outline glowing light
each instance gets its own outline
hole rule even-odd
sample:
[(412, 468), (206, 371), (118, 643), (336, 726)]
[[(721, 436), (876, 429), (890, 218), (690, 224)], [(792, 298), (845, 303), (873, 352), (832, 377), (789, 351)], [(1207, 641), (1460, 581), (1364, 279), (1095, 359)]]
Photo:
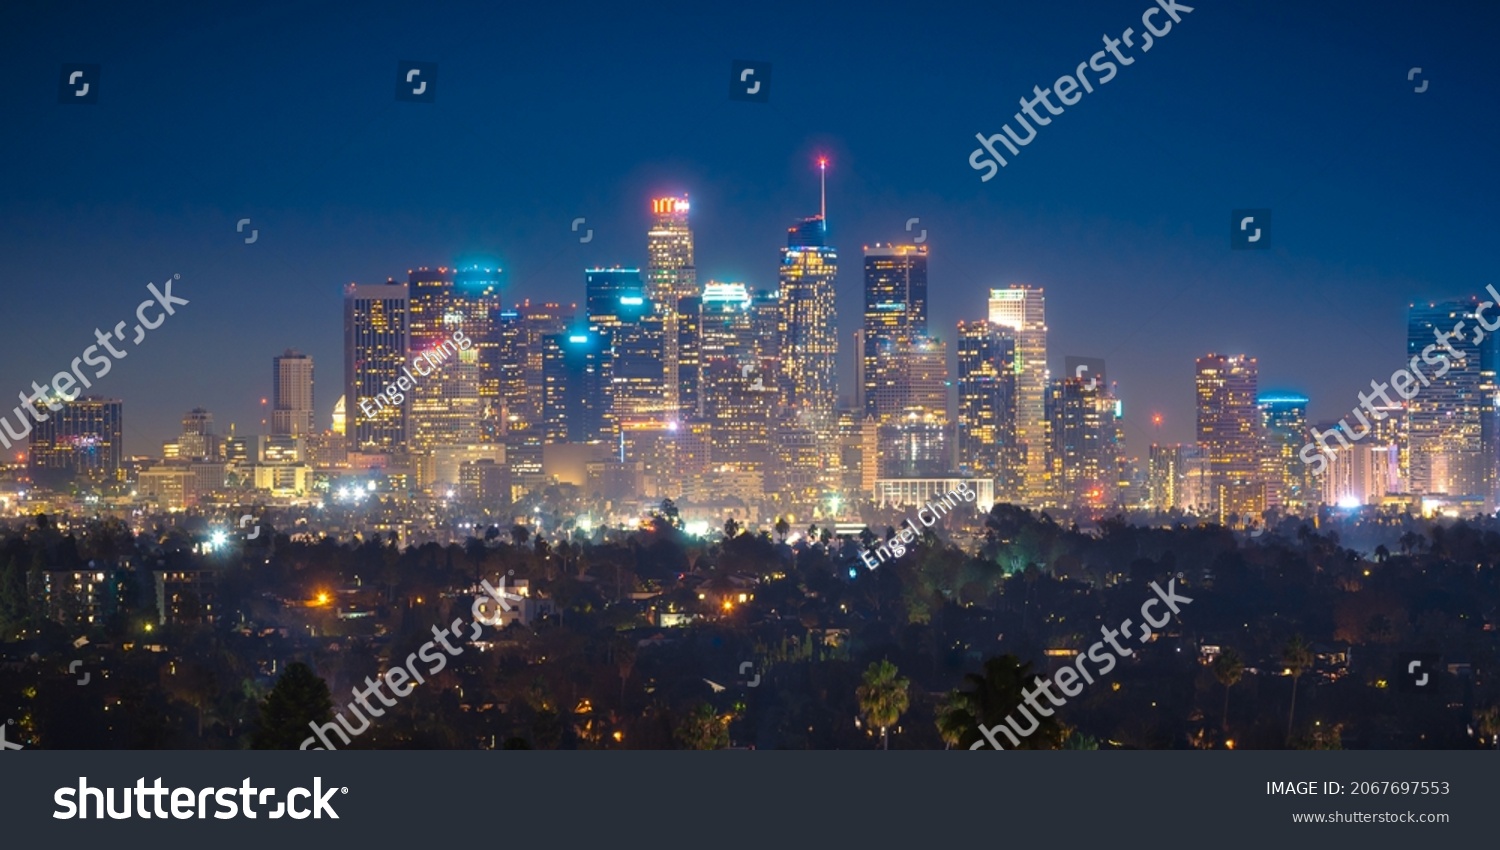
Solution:
[(621, 296), (619, 300), (622, 305), (635, 306), (639, 306), (644, 303), (644, 299), (639, 296)]
[(653, 213), (660, 214), (688, 213), (689, 209), (689, 201), (685, 198), (677, 198), (667, 197), (652, 200)]
[(327, 605), (331, 599), (327, 592), (319, 592), (316, 597), (315, 601), (317, 605), (322, 606)]
[(572, 343), (585, 343), (588, 341), (586, 336), (582, 335), (571, 335), (568, 340)]
[(211, 536), (210, 541), (212, 548), (219, 548), (225, 545), (228, 539), (226, 534), (222, 531), (216, 531)]

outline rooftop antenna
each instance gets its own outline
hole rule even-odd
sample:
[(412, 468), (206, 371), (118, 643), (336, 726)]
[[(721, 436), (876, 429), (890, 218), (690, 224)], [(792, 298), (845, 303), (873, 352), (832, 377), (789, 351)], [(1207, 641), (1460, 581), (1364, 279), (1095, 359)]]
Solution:
[(823, 221), (826, 232), (826, 167), (827, 161), (826, 157), (820, 157), (819, 161), (820, 169), (820, 186), (821, 190), (820, 217)]

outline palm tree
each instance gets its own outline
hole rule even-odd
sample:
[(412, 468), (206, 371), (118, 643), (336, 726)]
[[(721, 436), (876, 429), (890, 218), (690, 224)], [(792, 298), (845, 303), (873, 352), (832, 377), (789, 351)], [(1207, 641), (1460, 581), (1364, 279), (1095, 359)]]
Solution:
[(791, 526), (784, 517), (778, 517), (774, 527), (779, 540), (784, 542), (791, 530)]
[(871, 724), (879, 727), (883, 749), (888, 749), (887, 729), (896, 723), (909, 706), (908, 688), (910, 683), (908, 679), (898, 677), (897, 668), (887, 658), (871, 664), (863, 674), (863, 683), (856, 690), (856, 696), (860, 706), (860, 711)]
[(1227, 734), (1228, 728), (1229, 691), (1242, 677), (1244, 668), (1243, 661), (1235, 650), (1226, 647), (1214, 661), (1213, 670), (1215, 676), (1224, 689), (1224, 707), (1221, 727)]
[(1291, 740), (1297, 688), (1301, 675), (1311, 666), (1313, 659), (1311, 650), (1300, 635), (1294, 635), (1283, 650), (1283, 660), (1293, 679), (1293, 685), (1287, 732), (1287, 741)]
[(725, 749), (729, 746), (728, 725), (728, 718), (717, 715), (712, 705), (705, 702), (699, 704), (683, 719), (674, 732), (674, 737), (684, 749), (703, 750)]
[[(957, 733), (956, 747), (966, 749), (985, 739), (979, 730), (980, 724), (992, 728), (1000, 726), (1016, 708), (1024, 703), (1026, 691), (1035, 687), (1042, 677), (1032, 671), (1031, 664), (1021, 662), (1015, 655), (1007, 655), (986, 659), (982, 674), (967, 674), (964, 678), (968, 689), (952, 691), (939, 719), (939, 732), (947, 739), (948, 734)], [(1019, 749), (1059, 749), (1067, 734), (1055, 714), (1036, 718), (1038, 727), (1020, 741)]]
[(1488, 746), (1500, 750), (1500, 706), (1492, 705), (1476, 712), (1476, 726), (1481, 739), (1488, 739)]
[(970, 716), (966, 708), (966, 704), (963, 694), (955, 689), (948, 694), (938, 707), (936, 718), (936, 724), (939, 734), (945, 745), (945, 749), (951, 749), (960, 746), (969, 723)]

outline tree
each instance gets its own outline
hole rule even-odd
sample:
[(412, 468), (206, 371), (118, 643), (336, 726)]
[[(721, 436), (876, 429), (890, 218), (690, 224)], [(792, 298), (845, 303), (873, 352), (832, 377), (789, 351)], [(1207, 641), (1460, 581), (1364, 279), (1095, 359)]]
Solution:
[(311, 724), (323, 725), (331, 721), (333, 706), (330, 691), (326, 683), (305, 663), (295, 662), (290, 664), (260, 707), (259, 727), (254, 736), (252, 749), (298, 749), (309, 734)]
[(1292, 731), (1298, 682), (1301, 676), (1311, 665), (1313, 660), (1311, 650), (1300, 635), (1294, 635), (1283, 650), (1283, 659), (1293, 679), (1293, 684), (1287, 734), (1288, 741), (1290, 741)]
[(1213, 670), (1215, 677), (1224, 688), (1224, 708), (1222, 717), (1221, 728), (1227, 733), (1228, 725), (1229, 689), (1235, 685), (1242, 677), (1244, 668), (1243, 661), (1235, 650), (1226, 647), (1214, 661)]
[(779, 540), (784, 542), (791, 530), (791, 526), (784, 517), (778, 517), (774, 527)]
[(684, 749), (703, 750), (725, 749), (729, 746), (728, 725), (728, 717), (719, 717), (711, 705), (705, 702), (697, 705), (676, 729), (673, 736)]
[(725, 521), (724, 528), (724, 536), (727, 541), (734, 538), (740, 533), (740, 526), (732, 516)]
[[(1032, 672), (1031, 663), (1022, 663), (1016, 656), (1008, 654), (986, 660), (982, 674), (967, 674), (964, 678), (968, 689), (952, 691), (939, 716), (939, 731), (947, 740), (951, 734), (957, 733), (956, 746), (965, 750), (986, 739), (979, 730), (980, 724), (991, 728), (1001, 725), (1024, 702), (1027, 690), (1036, 688), (1042, 677)], [(1059, 749), (1067, 735), (1055, 713), (1051, 716), (1035, 718), (1038, 726), (1029, 734), (1020, 737), (1019, 749)]]
[(1475, 712), (1475, 725), (1482, 744), (1487, 739), (1489, 748), (1500, 749), (1500, 706), (1491, 705)]
[(524, 546), (530, 537), (530, 530), (523, 525), (517, 524), (513, 526), (510, 533), (513, 543), (517, 546)]
[(680, 530), (682, 527), (682, 522), (679, 510), (671, 498), (664, 498), (658, 510), (652, 512), (652, 516), (661, 519), (664, 524)]
[(887, 658), (871, 664), (863, 674), (863, 683), (855, 690), (861, 713), (871, 725), (879, 727), (883, 749), (888, 749), (888, 728), (894, 725), (909, 707), (909, 680), (898, 676), (898, 670)]

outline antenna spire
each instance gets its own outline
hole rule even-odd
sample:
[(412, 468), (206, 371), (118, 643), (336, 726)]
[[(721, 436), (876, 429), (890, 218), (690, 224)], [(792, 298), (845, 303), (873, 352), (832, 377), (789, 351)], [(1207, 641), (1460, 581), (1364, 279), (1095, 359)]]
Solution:
[(820, 157), (819, 161), (820, 169), (820, 187), (821, 191), (820, 214), (820, 218), (822, 218), (825, 231), (826, 231), (826, 169), (827, 161), (826, 157)]

